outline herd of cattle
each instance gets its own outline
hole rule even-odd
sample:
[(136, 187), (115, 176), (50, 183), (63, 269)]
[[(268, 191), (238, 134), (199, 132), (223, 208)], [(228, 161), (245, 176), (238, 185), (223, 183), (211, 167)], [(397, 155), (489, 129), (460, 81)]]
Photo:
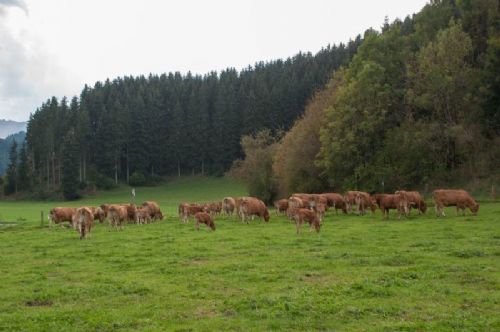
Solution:
[[(311, 230), (320, 231), (322, 221), (327, 211), (332, 208), (338, 216), (338, 210), (345, 214), (352, 212), (364, 215), (369, 208), (374, 214), (377, 208), (381, 209), (383, 216), (388, 218), (390, 209), (396, 210), (399, 218), (409, 216), (411, 209), (416, 209), (419, 214), (425, 214), (428, 207), (420, 192), (400, 190), (392, 194), (374, 194), (358, 191), (349, 191), (344, 195), (337, 193), (310, 194), (300, 193), (293, 194), (290, 198), (274, 201), (277, 215), (286, 215), (290, 220), (295, 222), (297, 234), (306, 221), (309, 225)], [(107, 218), (111, 227), (117, 229), (122, 229), (124, 223), (131, 222), (142, 224), (164, 219), (158, 203), (151, 201), (146, 201), (140, 207), (133, 204), (104, 204), (99, 207), (82, 207), (78, 208), (62, 207), (53, 208), (48, 215), (49, 222), (60, 223), (67, 221), (80, 233), (80, 239), (86, 238), (92, 227), (94, 220), (98, 220), (102, 224)], [(181, 221), (187, 223), (189, 218), (193, 217), (197, 231), (200, 224), (204, 224), (210, 229), (215, 230), (214, 216), (223, 214), (230, 216), (236, 215), (244, 222), (248, 223), (256, 217), (261, 218), (268, 222), (270, 218), (269, 210), (263, 201), (254, 197), (225, 197), (222, 202), (218, 202), (202, 204), (181, 202), (178, 207), (178, 214)], [(445, 216), (443, 208), (449, 206), (456, 206), (457, 215), (460, 209), (465, 215), (465, 209), (469, 208), (474, 215), (478, 213), (479, 206), (469, 193), (464, 190), (439, 189), (432, 192), (436, 216)]]

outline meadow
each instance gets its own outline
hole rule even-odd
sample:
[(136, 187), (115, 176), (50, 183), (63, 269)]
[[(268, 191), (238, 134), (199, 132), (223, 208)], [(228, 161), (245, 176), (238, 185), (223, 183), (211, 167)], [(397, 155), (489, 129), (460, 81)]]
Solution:
[(447, 217), (437, 219), (431, 207), (424, 217), (413, 212), (409, 219), (396, 220), (393, 212), (390, 219), (383, 220), (380, 211), (365, 216), (328, 214), (319, 234), (303, 229), (302, 235), (296, 235), (294, 226), (284, 217), (277, 217), (272, 210), (270, 224), (255, 220), (246, 226), (234, 218), (216, 217), (217, 231), (211, 232), (204, 227), (196, 232), (193, 221), (182, 225), (176, 216), (177, 204), (182, 201), (209, 201), (246, 194), (243, 186), (222, 178), (187, 178), (156, 187), (137, 189), (137, 202), (156, 199), (167, 216), (166, 220), (146, 225), (127, 225), (123, 231), (110, 231), (108, 224), (97, 224), (87, 240), (79, 240), (77, 232), (68, 228), (40, 226), (40, 212), (55, 206), (98, 205), (102, 203), (131, 202), (129, 188), (124, 187), (75, 202), (0, 202), (0, 330), (49, 331), (192, 331), (334, 330), (374, 331), (387, 330), (430, 331), (451, 330), (500, 331), (500, 203), (482, 202), (478, 216), (456, 216), (453, 208), (446, 209)]

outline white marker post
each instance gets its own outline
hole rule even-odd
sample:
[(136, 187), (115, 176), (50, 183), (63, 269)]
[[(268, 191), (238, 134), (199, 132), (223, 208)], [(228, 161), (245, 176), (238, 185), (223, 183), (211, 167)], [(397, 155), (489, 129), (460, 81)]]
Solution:
[(131, 192), (132, 198), (132, 203), (135, 204), (135, 199), (136, 195), (135, 188), (132, 188)]

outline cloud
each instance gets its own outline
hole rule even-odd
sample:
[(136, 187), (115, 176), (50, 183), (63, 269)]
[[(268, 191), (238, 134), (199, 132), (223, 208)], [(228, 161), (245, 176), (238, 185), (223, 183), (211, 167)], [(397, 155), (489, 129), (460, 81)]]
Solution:
[(0, 15), (4, 12), (5, 12), (2, 7), (17, 7), (21, 9), (27, 14), (28, 14), (28, 10), (27, 6), (25, 2), (21, 0), (0, 0)]
[(23, 16), (19, 13), (10, 12), (10, 8), (17, 8), (22, 10), (26, 15), (24, 19), (29, 20), (27, 7), (25, 2), (21, 0), (0, 0), (0, 117), (20, 121), (26, 121), (30, 113), (34, 112), (41, 103), (53, 95), (59, 96), (60, 93), (68, 91), (63, 87), (68, 86), (68, 76), (57, 63), (54, 56), (49, 54), (40, 38), (26, 27), (15, 30), (8, 23), (9, 14), (18, 19), (22, 20)]

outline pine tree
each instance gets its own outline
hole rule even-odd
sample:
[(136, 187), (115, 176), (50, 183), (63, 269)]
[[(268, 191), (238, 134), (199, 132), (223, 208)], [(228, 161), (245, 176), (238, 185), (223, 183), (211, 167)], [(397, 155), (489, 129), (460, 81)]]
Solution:
[(62, 188), (63, 194), (65, 199), (70, 200), (74, 200), (80, 197), (78, 192), (79, 158), (78, 142), (76, 141), (74, 129), (70, 129), (65, 137), (62, 152), (63, 150), (62, 165)]
[(31, 188), (31, 178), (30, 174), (29, 161), (25, 142), (23, 142), (21, 149), (19, 153), (19, 163), (17, 171), (17, 186), (19, 191), (29, 191)]
[(4, 187), (4, 191), (5, 195), (9, 195), (17, 192), (17, 180), (18, 158), (17, 143), (14, 139), (9, 152), (9, 165), (6, 172), (6, 182)]

